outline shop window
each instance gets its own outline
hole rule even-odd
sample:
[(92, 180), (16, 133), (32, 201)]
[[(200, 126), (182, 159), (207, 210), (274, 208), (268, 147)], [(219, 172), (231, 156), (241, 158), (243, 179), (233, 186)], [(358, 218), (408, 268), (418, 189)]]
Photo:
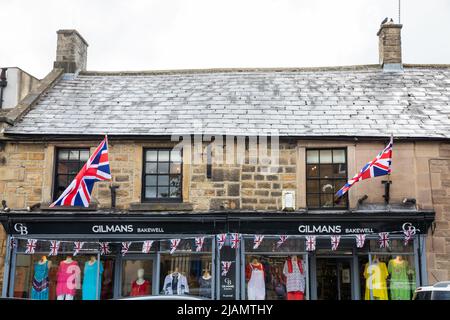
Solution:
[(196, 253), (195, 247), (195, 243), (193, 239), (182, 239), (176, 251), (172, 254), (168, 253), (169, 247), (167, 243), (161, 242), (160, 273), (160, 288), (159, 293), (162, 295), (181, 295), (186, 294), (213, 299), (214, 295), (214, 273), (211, 250), (212, 242), (212, 238), (206, 238), (202, 250)]
[(125, 297), (132, 296), (132, 297), (139, 296), (152, 295), (153, 276), (153, 259), (138, 259), (128, 260), (128, 259), (122, 262), (122, 286), (121, 295)]
[[(114, 259), (107, 256), (101, 257), (100, 264), (98, 262), (98, 253), (87, 244), (81, 253), (73, 257), (73, 251), (64, 250), (68, 248), (68, 243), (61, 244), (61, 253), (57, 256), (47, 256), (48, 251), (37, 252), (34, 254), (24, 254), (22, 250), (25, 246), (24, 241), (20, 239), (15, 263), (16, 265), (14, 276), (13, 297), (41, 300), (86, 300), (109, 299), (113, 298)], [(64, 280), (60, 275), (63, 270), (70, 275)], [(41, 249), (39, 245), (37, 249)]]
[(377, 239), (369, 239), (366, 248), (372, 250), (365, 254), (360, 254), (358, 258), (359, 264), (359, 268), (361, 295), (361, 300), (411, 300), (417, 285), (416, 276), (415, 259), (412, 242), (405, 246), (402, 239), (392, 239), (389, 249), (380, 249)]
[(54, 185), (53, 200), (56, 200), (68, 186), (73, 180), (78, 173), (89, 158), (90, 154), (89, 148), (76, 149), (58, 148), (57, 151), (55, 170)]
[(242, 272), (244, 276), (243, 287), (244, 299), (253, 300), (302, 300), (308, 298), (307, 289), (308, 279), (308, 270), (307, 255), (303, 253), (304, 249), (304, 239), (296, 238), (287, 239), (286, 242), (277, 248), (278, 237), (265, 236), (258, 249), (253, 249), (254, 243), (254, 238), (245, 238), (245, 261)]
[(143, 182), (142, 198), (145, 201), (182, 201), (182, 155), (180, 150), (168, 149), (144, 149), (144, 159)]
[(337, 203), (334, 202), (334, 195), (347, 181), (346, 149), (308, 149), (306, 152), (306, 185), (307, 207), (310, 209), (337, 208), (348, 208), (348, 198), (347, 194)]

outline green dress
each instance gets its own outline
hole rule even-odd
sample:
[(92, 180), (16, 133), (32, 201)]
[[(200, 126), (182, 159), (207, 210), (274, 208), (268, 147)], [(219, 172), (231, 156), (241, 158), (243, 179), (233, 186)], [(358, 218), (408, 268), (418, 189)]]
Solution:
[(401, 260), (400, 262), (394, 259), (391, 259), (388, 264), (388, 271), (390, 275), (390, 296), (391, 300), (410, 300), (411, 296), (411, 288), (409, 282), (408, 272), (409, 268), (407, 260)]

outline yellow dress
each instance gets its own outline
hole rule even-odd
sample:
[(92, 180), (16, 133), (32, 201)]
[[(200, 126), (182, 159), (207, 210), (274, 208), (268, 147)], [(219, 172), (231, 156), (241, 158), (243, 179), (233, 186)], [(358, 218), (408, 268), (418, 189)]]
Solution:
[(370, 300), (370, 290), (372, 293), (373, 299), (378, 300), (388, 300), (388, 296), (387, 285), (386, 280), (388, 276), (388, 271), (385, 262), (378, 262), (370, 264), (366, 263), (364, 272), (364, 276), (366, 280), (365, 300)]

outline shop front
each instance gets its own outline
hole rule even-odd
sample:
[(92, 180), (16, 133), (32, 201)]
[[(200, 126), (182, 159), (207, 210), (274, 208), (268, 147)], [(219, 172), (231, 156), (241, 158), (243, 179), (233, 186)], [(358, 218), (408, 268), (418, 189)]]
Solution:
[(425, 245), (427, 231), (434, 219), (434, 212), (379, 213), (252, 213), (168, 214), (54, 213), (9, 213), (1, 215), (1, 220), (8, 234), (7, 253), (2, 296), (46, 300), (83, 300), (108, 299), (144, 295), (192, 295), (208, 299), (323, 300), (409, 300), (417, 286), (427, 284)]

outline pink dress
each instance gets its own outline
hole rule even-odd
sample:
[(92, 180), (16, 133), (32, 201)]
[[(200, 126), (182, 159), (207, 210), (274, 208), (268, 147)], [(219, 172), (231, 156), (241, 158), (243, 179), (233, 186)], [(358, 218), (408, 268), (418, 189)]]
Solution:
[(78, 265), (78, 261), (72, 261), (70, 264), (63, 261), (60, 263), (57, 275), (57, 281), (56, 294), (57, 296), (62, 295), (70, 295), (75, 296), (77, 290), (80, 286), (80, 275), (81, 271)]

